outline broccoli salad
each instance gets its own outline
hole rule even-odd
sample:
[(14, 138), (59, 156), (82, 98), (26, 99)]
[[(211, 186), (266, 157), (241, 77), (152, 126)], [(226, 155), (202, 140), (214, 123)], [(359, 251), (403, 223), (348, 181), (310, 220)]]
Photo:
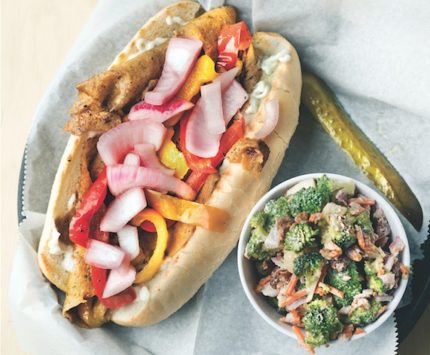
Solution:
[(254, 262), (259, 281), (256, 288), (281, 315), (280, 321), (291, 325), (300, 342), (312, 353), (314, 346), (320, 346), (338, 338), (349, 339), (355, 334), (364, 332), (363, 327), (375, 321), (387, 308), (387, 304), (392, 300), (394, 291), (399, 285), (401, 277), (406, 278), (409, 272), (408, 268), (400, 262), (400, 254), (404, 247), (402, 240), (392, 234), (384, 213), (371, 198), (358, 194), (352, 181), (346, 183), (330, 179), (325, 175), (319, 178), (302, 181), (288, 190), (283, 196), (269, 201), (262, 211), (257, 212), (251, 219), (251, 234), (246, 247), (245, 256)]

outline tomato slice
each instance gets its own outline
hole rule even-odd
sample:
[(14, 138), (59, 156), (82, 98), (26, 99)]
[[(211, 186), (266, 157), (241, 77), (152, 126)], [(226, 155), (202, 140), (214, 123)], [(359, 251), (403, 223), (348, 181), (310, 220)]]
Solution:
[(217, 71), (229, 70), (235, 66), (238, 59), (238, 52), (241, 50), (246, 50), (250, 45), (252, 41), (252, 37), (246, 24), (243, 20), (233, 25), (224, 25), (220, 33), (218, 40), (218, 54), (219, 54), (216, 65)]

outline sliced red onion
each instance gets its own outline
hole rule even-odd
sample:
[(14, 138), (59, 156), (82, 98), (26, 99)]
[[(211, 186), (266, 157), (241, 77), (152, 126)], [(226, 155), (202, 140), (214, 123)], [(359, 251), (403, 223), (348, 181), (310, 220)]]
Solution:
[(261, 292), (264, 296), (273, 297), (277, 297), (277, 296), (279, 293), (279, 291), (271, 286), (270, 283), (268, 283), (264, 285), (261, 291)]
[(140, 167), (123, 165), (107, 166), (107, 176), (109, 188), (112, 194), (116, 196), (129, 189), (136, 187), (153, 189), (161, 192), (168, 191), (172, 192), (185, 199), (193, 200), (195, 196), (195, 192), (189, 185), (177, 178), (162, 173), (158, 170), (144, 167)]
[(282, 256), (271, 257), (272, 262), (277, 266), (282, 269), (287, 269), (287, 263), (285, 262), (285, 258)]
[(87, 250), (84, 258), (86, 263), (103, 269), (109, 269), (116, 268), (120, 266), (125, 256), (125, 252), (119, 248), (103, 242), (94, 239), (90, 239)]
[(375, 300), (379, 302), (388, 302), (392, 301), (394, 297), (391, 295), (384, 294), (380, 294), (375, 296)]
[(163, 105), (153, 105), (146, 102), (142, 101), (133, 106), (130, 111), (128, 116), (129, 120), (145, 120), (157, 122), (163, 122), (181, 112), (188, 110), (194, 106), (194, 104), (190, 102), (180, 99), (175, 98)]
[(128, 153), (124, 159), (123, 164), (125, 165), (136, 166), (140, 166), (140, 158), (137, 154), (133, 153)]
[(200, 40), (191, 38), (183, 38), (177, 37), (171, 39), (167, 48), (164, 66), (160, 79), (159, 79), (155, 88), (145, 94), (145, 102), (155, 105), (162, 105), (169, 101), (179, 90), (185, 81), (195, 62), (201, 50), (203, 44)]
[(264, 247), (268, 250), (272, 250), (277, 249), (281, 246), (281, 242), (279, 237), (278, 235), (278, 231), (275, 224), (271, 229), (268, 236), (266, 238), (264, 242)]
[(102, 135), (99, 139), (97, 146), (98, 151), (103, 161), (107, 165), (112, 165), (120, 163), (122, 161), (126, 154), (133, 150), (135, 145), (141, 143), (149, 143), (154, 145), (157, 151), (161, 146), (167, 129), (160, 123), (152, 122), (148, 122), (140, 120), (136, 120), (123, 123), (113, 128)]
[(130, 265), (129, 257), (125, 259), (122, 264), (117, 268), (111, 270), (108, 277), (103, 294), (103, 298), (107, 298), (117, 294), (123, 291), (132, 285), (135, 279), (136, 275), (136, 271), (134, 267)]
[(221, 86), (221, 91), (224, 92), (232, 83), (240, 69), (238, 67), (234, 67), (234, 68), (222, 73), (215, 79), (214, 78), (214, 82), (220, 82)]
[(305, 297), (299, 299), (294, 302), (290, 305), (286, 307), (287, 312), (288, 311), (291, 311), (296, 309), (302, 305), (308, 303), (306, 295)]
[(277, 124), (279, 117), (279, 104), (278, 100), (273, 99), (265, 103), (265, 120), (263, 125), (260, 129), (255, 135), (255, 139), (262, 139), (269, 135), (275, 128)]
[(215, 82), (202, 86), (200, 90), (201, 92), (201, 97), (200, 101), (202, 106), (203, 112), (204, 122), (206, 126), (204, 131), (200, 132), (203, 134), (207, 133), (214, 134), (220, 134), (226, 131), (226, 126), (224, 122), (223, 111), (223, 106), (221, 92), (221, 86), (220, 82)]
[(200, 157), (207, 158), (213, 157), (218, 153), (220, 144), (221, 134), (211, 134), (208, 130), (208, 121), (212, 118), (205, 116), (205, 111), (203, 107), (203, 102), (200, 98), (189, 117), (188, 123), (186, 129), (186, 138), (185, 136), (186, 149), (193, 154)]
[(248, 94), (239, 83), (234, 79), (231, 84), (227, 89), (222, 95), (222, 104), (224, 119), (226, 125), (229, 123), (231, 119), (244, 104), (248, 99)]
[(388, 255), (385, 262), (384, 267), (386, 271), (391, 271), (394, 265), (397, 260), (397, 257), (394, 255)]
[(397, 236), (394, 240), (389, 246), (389, 247), (391, 254), (396, 255), (396, 256), (404, 249), (405, 245), (401, 239), (401, 238)]
[(362, 292), (354, 296), (354, 299), (366, 298), (370, 298), (374, 293), (375, 292), (371, 289), (364, 289)]
[[(147, 206), (147, 204), (144, 192), (141, 188), (132, 188), (117, 197), (109, 206), (101, 221), (100, 226), (101, 231), (112, 232), (117, 232), (127, 224), (133, 217)], [(131, 168), (138, 168), (136, 167), (130, 167)]]
[(132, 260), (138, 256), (140, 252), (138, 233), (137, 227), (126, 225), (121, 229), (117, 232), (119, 245), (120, 245), (121, 249), (125, 251), (129, 255), (131, 260)]
[(394, 273), (389, 272), (384, 274), (379, 276), (379, 277), (383, 282), (385, 286), (389, 289), (392, 289), (395, 285), (396, 282)]
[(165, 174), (173, 176), (175, 171), (167, 168), (163, 165), (161, 163), (156, 153), (155, 147), (151, 144), (142, 143), (144, 144), (139, 144), (135, 145), (134, 150), (139, 156), (143, 166), (150, 168), (156, 169)]

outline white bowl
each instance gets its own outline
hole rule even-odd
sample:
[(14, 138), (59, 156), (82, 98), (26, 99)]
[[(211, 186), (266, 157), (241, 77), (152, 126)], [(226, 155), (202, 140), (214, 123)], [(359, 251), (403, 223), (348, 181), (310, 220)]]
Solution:
[[(405, 247), (400, 258), (402, 263), (407, 266), (410, 266), (410, 254), (407, 236), (400, 220), (396, 213), (389, 203), (378, 193), (364, 184), (354, 179), (340, 175), (332, 174), (315, 173), (300, 176), (290, 179), (276, 186), (266, 193), (256, 204), (251, 211), (246, 220), (242, 229), (238, 246), (238, 266), (240, 278), (242, 285), (247, 297), (254, 308), (261, 317), (274, 328), (282, 333), (296, 339), (291, 326), (279, 322), (280, 314), (266, 301), (264, 296), (254, 291), (258, 280), (258, 276), (253, 265), (253, 262), (244, 257), (245, 248), (250, 234), (250, 220), (256, 212), (262, 210), (269, 200), (282, 196), (286, 190), (301, 181), (312, 178), (317, 178), (325, 175), (331, 179), (342, 181), (353, 181), (358, 191), (362, 194), (375, 200), (378, 206), (382, 208), (389, 223), (392, 232), (392, 236), (399, 236), (404, 243)], [(354, 335), (352, 339), (357, 339), (371, 333), (388, 319), (398, 305), (405, 291), (408, 280), (401, 279), (400, 286), (394, 291), (394, 299), (388, 304), (388, 308), (375, 322), (364, 327), (365, 332), (357, 335)]]

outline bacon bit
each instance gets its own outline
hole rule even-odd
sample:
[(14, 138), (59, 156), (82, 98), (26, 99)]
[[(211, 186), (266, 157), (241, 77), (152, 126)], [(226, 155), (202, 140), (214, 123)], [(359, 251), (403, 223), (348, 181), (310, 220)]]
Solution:
[(365, 331), (363, 328), (359, 327), (357, 327), (354, 332), (354, 336), (355, 335), (361, 334), (366, 332)]
[(284, 300), (279, 303), (279, 307), (282, 308), (289, 306), (297, 300), (304, 297), (308, 294), (308, 291), (305, 289), (301, 289), (303, 290), (300, 290), (288, 297)]
[(355, 244), (354, 246), (350, 248), (346, 251), (347, 257), (356, 262), (360, 262), (362, 260), (362, 256), (360, 252), (360, 250)]
[(380, 307), (377, 313), (377, 315), (378, 317), (386, 311), (388, 307), (389, 306), (385, 305), (381, 307)]
[(308, 214), (305, 212), (300, 212), (300, 213), (296, 215), (294, 219), (295, 223), (300, 224), (298, 223), (304, 222), (308, 220)]
[(287, 287), (285, 291), (285, 295), (290, 296), (294, 293), (295, 289), (299, 279), (295, 274), (292, 274), (292, 275), (289, 282)]
[(260, 280), (256, 288), (256, 292), (261, 292), (263, 288), (266, 284), (270, 282), (271, 276), (272, 275), (269, 275), (265, 277)]
[(319, 282), (318, 287), (322, 288), (324, 291), (324, 288), (327, 288), (331, 294), (332, 294), (338, 297), (343, 299), (344, 297), (344, 292), (330, 285), (328, 285), (322, 282)]
[(338, 258), (341, 254), (342, 256), (342, 249), (333, 242), (331, 241), (330, 241), (325, 244), (323, 249), (320, 250), (320, 254), (327, 260), (330, 260)]
[(315, 352), (314, 348), (310, 345), (305, 343), (305, 339), (303, 334), (300, 328), (296, 326), (292, 326), (292, 329), (295, 334), (300, 345), (307, 351), (311, 354), (315, 354)]
[(310, 215), (309, 220), (309, 222), (314, 223), (316, 223), (322, 219), (323, 219), (324, 216), (323, 213), (319, 212), (318, 213), (314, 213)]
[(375, 205), (376, 201), (373, 199), (367, 197), (361, 196), (360, 196), (356, 198), (351, 198), (349, 201), (349, 203), (356, 203), (363, 206), (371, 206)]
[(351, 324), (344, 326), (343, 331), (341, 335), (342, 339), (346, 340), (350, 340), (354, 332), (354, 326)]
[(408, 277), (410, 272), (410, 268), (402, 263), (400, 263), (400, 270), (402, 274), (403, 279)]

